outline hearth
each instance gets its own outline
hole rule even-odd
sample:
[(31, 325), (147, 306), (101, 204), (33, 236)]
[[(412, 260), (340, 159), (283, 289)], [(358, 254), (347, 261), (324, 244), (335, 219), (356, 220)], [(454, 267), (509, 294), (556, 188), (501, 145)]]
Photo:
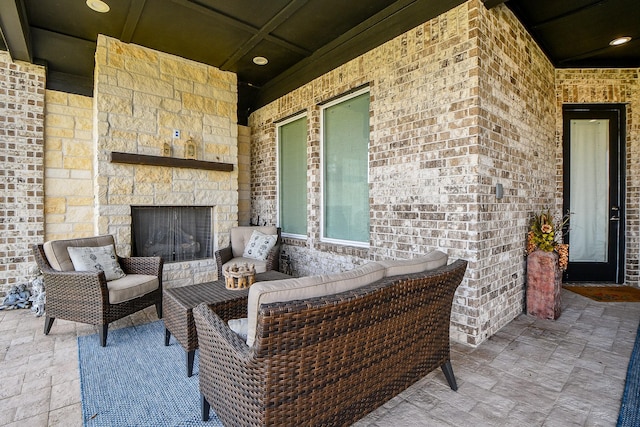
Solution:
[(132, 206), (132, 251), (134, 256), (161, 256), (165, 263), (188, 261), (212, 258), (212, 207), (200, 206)]

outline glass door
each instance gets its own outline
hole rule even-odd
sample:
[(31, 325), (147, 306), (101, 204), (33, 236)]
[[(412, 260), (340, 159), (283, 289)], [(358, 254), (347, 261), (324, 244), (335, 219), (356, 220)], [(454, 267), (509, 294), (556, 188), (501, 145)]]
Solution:
[(565, 281), (623, 282), (624, 245), (623, 196), (623, 147), (622, 140), (624, 109), (620, 106), (575, 106), (564, 108), (564, 208), (571, 213), (565, 241), (569, 243), (569, 267), (565, 274)]

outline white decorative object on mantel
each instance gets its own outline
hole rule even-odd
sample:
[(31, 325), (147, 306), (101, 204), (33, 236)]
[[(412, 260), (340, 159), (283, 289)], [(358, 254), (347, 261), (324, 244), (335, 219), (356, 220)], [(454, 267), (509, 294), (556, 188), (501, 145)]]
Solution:
[(193, 139), (193, 138), (190, 137), (185, 143), (185, 158), (188, 159), (193, 159), (193, 160), (197, 159), (197, 149), (196, 144)]

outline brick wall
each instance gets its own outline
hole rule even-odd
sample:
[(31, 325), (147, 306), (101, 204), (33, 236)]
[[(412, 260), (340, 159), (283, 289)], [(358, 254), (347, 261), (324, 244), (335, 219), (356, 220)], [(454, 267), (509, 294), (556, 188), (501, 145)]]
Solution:
[[(134, 45), (128, 44), (100, 35), (97, 42), (94, 100), (95, 116), (94, 134), (95, 154), (97, 231), (114, 235), (120, 255), (128, 255), (131, 250), (130, 205), (152, 205), (213, 206), (214, 244), (215, 249), (229, 244), (229, 228), (237, 224), (238, 214), (237, 82), (235, 74), (221, 71), (216, 68)], [(162, 156), (164, 143), (171, 144), (173, 157), (185, 158), (185, 142), (190, 137), (196, 144), (196, 158), (201, 160), (234, 164), (234, 172), (228, 172), (110, 163), (111, 151)], [(166, 264), (164, 281), (168, 287), (197, 283), (216, 279), (215, 259), (191, 262)], [(172, 138), (174, 129), (181, 132), (181, 138)]]
[(90, 236), (95, 234), (93, 171), (93, 148), (92, 135), (93, 99), (89, 97), (48, 90), (45, 97), (45, 190), (45, 241), (51, 240)]
[[(561, 210), (556, 201), (556, 153), (555, 138), (554, 68), (529, 35), (507, 7), (502, 6), (488, 11), (480, 6), (478, 16), (471, 15), (472, 26), (478, 29), (477, 47), (479, 52), (478, 109), (478, 148), (477, 182), (472, 191), (479, 197), (473, 209), (477, 221), (469, 225), (476, 233), (477, 259), (471, 279), (462, 286), (468, 308), (477, 315), (476, 324), (466, 323), (467, 330), (482, 341), (493, 334), (522, 312), (525, 291), (524, 242), (532, 213), (548, 208), (560, 214)], [(495, 195), (496, 184), (503, 184), (505, 196), (499, 201)]]
[(43, 169), (43, 132), (45, 85), (45, 67), (12, 61), (8, 53), (0, 51), (0, 296), (4, 294), (11, 286), (22, 282), (29, 278), (29, 270), (34, 264), (30, 245), (43, 241), (44, 235), (43, 200)]
[[(590, 69), (586, 70), (572, 69), (558, 69), (556, 73), (556, 124), (556, 144), (561, 148), (563, 139), (562, 116), (562, 105), (566, 103), (589, 103), (593, 104), (620, 103), (626, 104), (626, 200), (625, 233), (626, 241), (625, 284), (633, 286), (640, 286), (640, 272), (638, 262), (640, 255), (640, 120), (640, 69)], [(559, 177), (561, 176), (562, 160), (562, 153), (559, 149), (558, 158)], [(558, 181), (558, 198), (562, 198), (562, 180)]]
[(250, 225), (250, 181), (251, 177), (250, 160), (250, 135), (251, 131), (249, 127), (239, 125), (238, 128), (238, 224), (245, 226)]
[[(444, 250), (452, 257), (470, 260), (467, 276), (455, 297), (452, 318), (452, 338), (475, 346), (523, 311), (524, 284), (524, 240), (530, 214), (555, 201), (554, 68), (511, 13), (504, 5), (488, 11), (479, 0), (471, 0), (326, 74), (253, 113), (249, 119), (252, 130), (252, 220), (277, 223), (276, 143), (274, 122), (305, 109), (308, 115), (308, 227), (306, 240), (287, 239), (284, 253), (291, 257), (294, 271), (302, 275), (349, 269), (368, 260), (387, 258), (409, 258), (437, 249)], [(370, 156), (370, 249), (361, 249), (320, 243), (320, 103), (365, 84), (370, 86), (371, 111)], [(495, 198), (495, 183), (504, 184), (506, 196), (501, 201)]]

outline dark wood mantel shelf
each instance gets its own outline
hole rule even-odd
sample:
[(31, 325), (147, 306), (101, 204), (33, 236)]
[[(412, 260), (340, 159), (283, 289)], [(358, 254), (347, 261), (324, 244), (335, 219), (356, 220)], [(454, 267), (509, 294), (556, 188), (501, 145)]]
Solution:
[(232, 172), (234, 167), (232, 163), (224, 163), (187, 159), (138, 154), (119, 152), (111, 152), (111, 163), (123, 163), (141, 165), (163, 166), (172, 167), (221, 171)]

